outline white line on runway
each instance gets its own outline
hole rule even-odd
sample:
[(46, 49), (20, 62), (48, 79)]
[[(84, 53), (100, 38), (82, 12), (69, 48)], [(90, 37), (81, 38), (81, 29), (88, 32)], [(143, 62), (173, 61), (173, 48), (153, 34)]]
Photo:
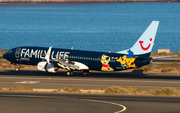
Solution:
[(40, 81), (22, 81), (20, 82), (14, 82), (16, 83), (27, 84), (31, 84), (40, 83)]
[[(68, 99), (72, 100), (72, 99), (76, 100), (80, 100), (87, 101), (96, 102), (108, 104), (116, 105), (122, 107), (123, 109), (119, 111), (113, 113), (120, 113), (126, 110), (126, 107), (123, 105), (117, 103), (105, 101), (94, 100), (88, 99), (83, 99), (69, 98), (65, 98), (63, 99)], [(16, 97), (34, 97), (47, 98), (51, 97), (52, 98), (58, 98), (60, 97), (56, 97), (52, 96), (54, 97), (50, 96), (44, 96), (30, 95), (0, 95), (3, 96)]]
[(105, 101), (94, 100), (86, 99), (79, 99), (81, 100), (88, 101), (97, 102), (104, 103), (111, 104), (119, 106), (121, 106), (123, 109), (119, 111), (113, 113), (120, 113), (126, 110), (126, 107), (123, 105), (116, 103)]
[[(180, 84), (180, 82), (166, 81), (147, 81), (141, 80), (143, 81), (137, 80), (104, 80), (100, 79), (102, 80), (94, 79), (71, 79), (57, 78), (52, 78), (49, 80), (53, 80), (68, 81), (90, 81), (105, 82), (136, 82), (141, 83), (139, 82), (144, 83), (145, 81), (145, 83), (149, 82), (150, 83), (167, 83), (176, 84)], [(50, 79), (48, 77), (46, 78), (34, 78), (20, 77), (0, 77), (0, 79), (4, 79), (2, 78), (7, 79), (35, 79), (38, 80), (36, 79), (41, 80), (46, 80)]]

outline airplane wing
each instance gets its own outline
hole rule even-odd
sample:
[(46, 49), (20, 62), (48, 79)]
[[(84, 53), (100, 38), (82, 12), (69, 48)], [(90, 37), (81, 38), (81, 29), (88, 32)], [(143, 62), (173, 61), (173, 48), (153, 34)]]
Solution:
[(60, 60), (55, 61), (57, 65), (61, 68), (69, 70), (80, 70), (79, 66), (74, 64), (76, 63), (75, 62), (63, 59), (58, 59)]
[(72, 61), (67, 60), (69, 59), (62, 59), (54, 60), (50, 59), (50, 55), (52, 47), (53, 46), (49, 47), (48, 51), (44, 59), (42, 60), (46, 60), (48, 64), (51, 63), (55, 66), (59, 66), (57, 67), (69, 70), (89, 70), (89, 67), (84, 64), (80, 62)]
[(84, 64), (80, 62), (72, 61), (67, 60), (69, 59), (60, 59), (58, 60), (50, 60), (51, 63), (53, 63), (59, 67), (67, 70), (89, 70), (89, 67)]

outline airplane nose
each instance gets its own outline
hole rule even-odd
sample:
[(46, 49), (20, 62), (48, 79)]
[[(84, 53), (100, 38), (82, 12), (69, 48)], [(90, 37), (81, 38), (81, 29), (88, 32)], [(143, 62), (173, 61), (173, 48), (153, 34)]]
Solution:
[(8, 53), (4, 53), (3, 56), (3, 58), (6, 58), (6, 54)]
[(8, 52), (7, 52), (3, 54), (3, 58), (7, 59), (8, 57)]
[(13, 58), (14, 55), (12, 50), (9, 50), (9, 51), (3, 54), (3, 58), (11, 62), (14, 62), (14, 56)]

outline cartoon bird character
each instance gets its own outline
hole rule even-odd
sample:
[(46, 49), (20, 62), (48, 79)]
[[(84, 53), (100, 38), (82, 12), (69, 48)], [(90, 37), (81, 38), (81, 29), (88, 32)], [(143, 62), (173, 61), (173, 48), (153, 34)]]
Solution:
[(105, 55), (104, 53), (101, 58), (102, 67), (101, 70), (104, 71), (114, 71), (114, 69), (110, 67), (109, 63), (110, 61), (110, 57)]
[(115, 61), (122, 63), (121, 64), (121, 66), (125, 69), (133, 68), (136, 67), (134, 62), (135, 60), (133, 52), (129, 50), (128, 53), (130, 54), (126, 55), (123, 55), (125, 56), (121, 57)]

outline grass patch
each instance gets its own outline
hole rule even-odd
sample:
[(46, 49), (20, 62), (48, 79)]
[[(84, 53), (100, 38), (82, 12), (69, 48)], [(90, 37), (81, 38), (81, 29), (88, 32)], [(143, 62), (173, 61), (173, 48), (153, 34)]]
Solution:
[(169, 54), (165, 52), (161, 52), (157, 55), (164, 56), (168, 55)]
[(63, 91), (71, 93), (79, 93), (81, 91), (77, 88), (73, 88), (73, 89), (66, 87), (63, 89)]
[(105, 89), (105, 91), (106, 94), (121, 94), (136, 95), (165, 95), (169, 96), (173, 95), (180, 96), (180, 90), (175, 89), (177, 88), (171, 87), (166, 87), (158, 88), (154, 90), (147, 89), (149, 90), (143, 91), (143, 90), (130, 87), (126, 88), (123, 88), (119, 86), (111, 86)]
[(2, 66), (3, 62), (0, 58), (0, 66)]
[[(158, 88), (154, 90), (149, 89), (145, 91), (141, 90), (142, 89), (137, 89), (133, 87), (129, 87), (125, 88), (118, 86), (110, 86), (106, 88), (103, 92), (106, 94), (116, 94), (133, 95), (152, 95), (169, 96), (180, 96), (180, 90), (175, 89), (177, 88), (171, 87), (164, 87)], [(50, 91), (45, 90), (43, 91), (39, 90), (41, 91), (33, 91), (33, 89), (25, 86), (24, 86), (19, 85), (12, 88), (8, 88), (10, 89), (6, 88), (6, 89), (0, 88), (0, 91), (10, 91), (27, 92), (49, 92), (56, 93), (61, 92), (61, 93), (63, 92), (68, 93), (66, 92), (71, 93), (81, 93), (81, 91), (77, 88), (73, 88), (73, 89), (66, 87), (63, 89), (54, 90)], [(83, 93), (90, 93), (88, 94), (92, 93), (93, 95), (93, 93), (97, 93), (96, 91), (92, 91), (92, 92), (89, 90), (88, 90)], [(102, 92), (101, 94), (103, 94)]]
[(64, 92), (60, 89), (55, 90), (53, 92), (55, 93), (60, 92)]
[(74, 92), (77, 93), (81, 91), (77, 88), (72, 89), (70, 92)]
[(71, 90), (71, 89), (67, 87), (66, 86), (63, 90), (67, 92), (70, 92)]
[(105, 93), (110, 94), (130, 94), (132, 92), (128, 91), (128, 89), (120, 87), (121, 86), (111, 86), (105, 89)]
[(175, 88), (167, 87), (162, 87), (164, 88), (159, 88), (153, 91), (153, 95), (174, 95), (172, 94), (179, 95), (180, 93), (180, 91)]
[(0, 54), (3, 54), (9, 51), (10, 50), (5, 49), (1, 49), (3, 50), (0, 50)]
[(3, 91), (3, 88), (0, 88), (0, 91)]
[(25, 68), (27, 66), (23, 65), (19, 65), (20, 68)]
[(150, 56), (153, 57), (166, 56), (175, 55), (179, 55), (176, 57), (180, 57), (180, 52), (178, 51), (176, 52), (169, 52), (171, 53), (162, 52), (158, 54), (157, 52), (153, 53), (152, 52)]
[(175, 55), (176, 55), (180, 56), (180, 52), (178, 51), (174, 52), (171, 52)]
[(91, 91), (86, 92), (89, 93), (91, 93)]
[(170, 67), (175, 68), (180, 67), (180, 63), (175, 62), (173, 63), (168, 63), (162, 64), (158, 64), (157, 67)]
[(145, 72), (148, 72), (154, 70), (150, 67), (146, 67), (142, 70)]
[(4, 68), (8, 68), (8, 66), (6, 65), (1, 66)]
[(140, 89), (138, 89), (131, 87), (125, 88), (118, 86), (111, 86), (105, 89), (105, 91), (106, 94), (128, 94), (133, 95), (131, 94), (136, 95), (140, 95), (144, 93), (144, 91)]
[(9, 65), (6, 67), (11, 68), (12, 68), (12, 65)]
[(175, 70), (171, 68), (170, 68), (168, 69), (162, 69), (161, 72), (171, 72)]
[(29, 92), (33, 91), (33, 89), (26, 86), (23, 86), (19, 85), (12, 88), (9, 88), (9, 91), (22, 91)]
[(153, 94), (153, 90), (149, 89), (145, 91), (144, 94), (147, 95), (152, 95)]

